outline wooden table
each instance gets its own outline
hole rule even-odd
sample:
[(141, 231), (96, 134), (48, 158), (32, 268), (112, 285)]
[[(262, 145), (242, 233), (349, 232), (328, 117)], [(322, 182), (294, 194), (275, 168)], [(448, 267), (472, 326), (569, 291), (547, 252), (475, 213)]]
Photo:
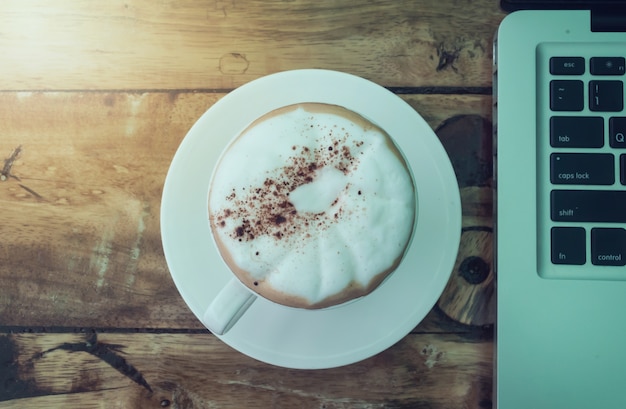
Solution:
[[(503, 15), (496, 0), (351, 1), (313, 0), (158, 0), (92, 1), (56, 0), (3, 0), (0, 4), (0, 159), (0, 317), (0, 408), (422, 408), (491, 408), (494, 301), (492, 262), (491, 139), (491, 68), (493, 35)], [(189, 128), (213, 103), (235, 88), (269, 73), (298, 68), (327, 68), (359, 75), (391, 89), (418, 111), (436, 131), (452, 159), (459, 180), (463, 206), (462, 243), (452, 277), (441, 299), (422, 323), (396, 345), (365, 361), (339, 368), (313, 371), (286, 369), (260, 363), (231, 349), (207, 331), (186, 307), (169, 274), (161, 244), (159, 216), (162, 187), (172, 157)]]

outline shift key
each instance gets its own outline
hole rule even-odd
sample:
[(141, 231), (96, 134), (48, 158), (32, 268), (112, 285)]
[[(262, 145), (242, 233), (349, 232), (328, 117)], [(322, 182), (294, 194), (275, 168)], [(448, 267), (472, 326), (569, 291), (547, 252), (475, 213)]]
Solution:
[(626, 191), (596, 190), (553, 190), (551, 193), (551, 217), (552, 221), (567, 222), (626, 223)]

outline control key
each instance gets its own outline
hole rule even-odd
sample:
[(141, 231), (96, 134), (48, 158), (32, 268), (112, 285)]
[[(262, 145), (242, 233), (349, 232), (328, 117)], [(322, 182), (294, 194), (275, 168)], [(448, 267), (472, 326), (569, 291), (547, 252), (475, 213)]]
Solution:
[(626, 231), (622, 228), (593, 228), (591, 231), (591, 250), (592, 264), (597, 265), (622, 266), (626, 265)]

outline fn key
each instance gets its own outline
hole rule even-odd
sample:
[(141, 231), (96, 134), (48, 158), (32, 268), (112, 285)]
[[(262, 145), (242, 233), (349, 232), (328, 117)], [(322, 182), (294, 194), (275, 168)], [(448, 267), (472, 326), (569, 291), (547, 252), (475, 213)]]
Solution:
[(551, 260), (553, 264), (583, 265), (586, 261), (586, 233), (584, 228), (580, 227), (553, 227), (551, 230)]

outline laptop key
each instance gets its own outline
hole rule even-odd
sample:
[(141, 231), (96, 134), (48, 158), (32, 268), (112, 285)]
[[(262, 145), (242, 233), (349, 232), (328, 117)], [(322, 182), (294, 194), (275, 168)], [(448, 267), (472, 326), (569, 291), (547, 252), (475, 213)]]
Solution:
[(626, 223), (626, 190), (552, 190), (551, 195), (550, 204), (551, 220), (558, 222), (589, 222)]
[(611, 117), (609, 120), (609, 145), (613, 148), (626, 148), (626, 117)]
[(596, 185), (612, 185), (615, 181), (615, 162), (613, 154), (585, 153), (555, 153), (550, 155), (550, 162), (551, 182), (554, 184), (573, 184)]
[(589, 108), (591, 111), (618, 112), (623, 110), (623, 85), (622, 81), (612, 81), (594, 80), (589, 82)]
[(620, 157), (620, 181), (622, 185), (626, 185), (626, 154), (622, 154)]
[(550, 60), (550, 73), (553, 75), (580, 75), (584, 74), (585, 70), (585, 59), (582, 57), (551, 57)]
[(582, 111), (584, 107), (584, 85), (582, 81), (578, 80), (554, 80), (550, 82), (550, 108), (554, 111)]
[(604, 144), (604, 119), (600, 117), (559, 116), (554, 116), (550, 118), (550, 143), (552, 147), (571, 148), (601, 148)]
[(590, 73), (593, 75), (624, 75), (625, 73), (626, 61), (624, 57), (592, 57), (590, 60)]
[(586, 263), (586, 233), (584, 228), (580, 227), (553, 227), (551, 230), (551, 260), (553, 264), (559, 264), (582, 265)]
[(597, 265), (622, 266), (626, 265), (626, 231), (622, 228), (593, 228), (591, 231), (591, 259), (592, 264)]

